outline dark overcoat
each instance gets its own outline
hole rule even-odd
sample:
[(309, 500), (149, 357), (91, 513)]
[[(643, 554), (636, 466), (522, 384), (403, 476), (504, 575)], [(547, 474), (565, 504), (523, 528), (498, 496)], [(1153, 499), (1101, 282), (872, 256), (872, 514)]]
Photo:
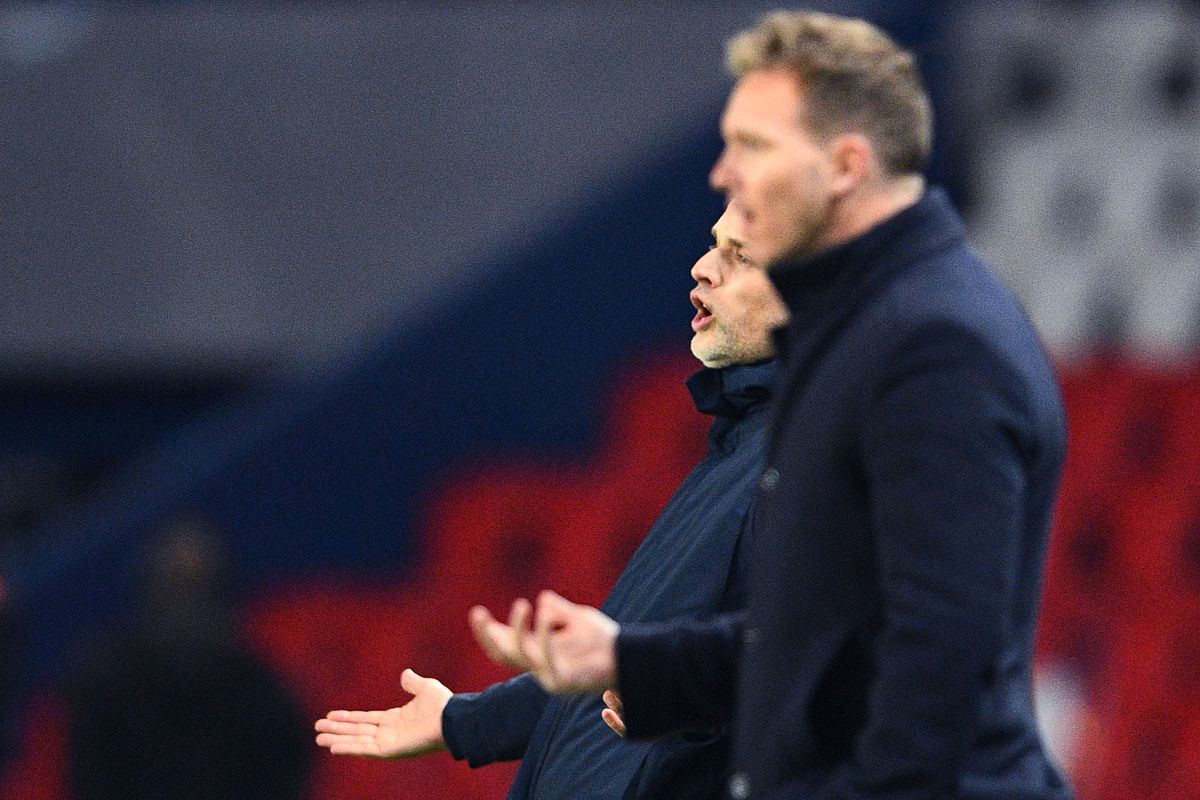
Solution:
[(630, 734), (645, 735), (734, 716), (734, 752), (727, 790), (732, 798), (1060, 800), (1071, 793), (1045, 751), (1035, 722), (1031, 683), (1034, 640), (1048, 530), (1065, 454), (1065, 421), (1058, 386), (1041, 344), (1016, 299), (966, 245), (960, 221), (941, 192), (933, 189), (917, 203), (856, 239), (802, 262), (783, 264), (771, 274), (793, 320), (779, 336), (780, 366), (751, 553), (751, 597), (746, 620), (658, 629), (625, 626), (618, 640), (619, 677)]

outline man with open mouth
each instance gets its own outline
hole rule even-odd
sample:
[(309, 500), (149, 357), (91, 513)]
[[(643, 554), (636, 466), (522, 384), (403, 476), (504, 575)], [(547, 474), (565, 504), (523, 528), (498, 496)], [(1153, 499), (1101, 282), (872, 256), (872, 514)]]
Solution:
[[(713, 416), (706, 457), (681, 484), (627, 565), (603, 607), (611, 618), (627, 623), (658, 622), (685, 617), (697, 618), (743, 608), (747, 591), (743, 542), (751, 535), (752, 503), (766, 442), (766, 402), (774, 374), (771, 331), (785, 323), (788, 315), (762, 268), (746, 256), (740, 215), (731, 208), (713, 226), (714, 245), (692, 266), (694, 308), (692, 352), (705, 367), (687, 382), (698, 410)], [(572, 800), (583, 798), (660, 798), (684, 800), (719, 797), (728, 754), (729, 737), (718, 727), (650, 742), (631, 741), (611, 731), (621, 731), (617, 697), (553, 698), (528, 674), (472, 694), (456, 694), (436, 680), (405, 670), (401, 687), (414, 696), (402, 706), (378, 711), (332, 711), (316, 723), (317, 743), (333, 753), (399, 759), (444, 750), (476, 767), (500, 760), (523, 759), (509, 797)]]

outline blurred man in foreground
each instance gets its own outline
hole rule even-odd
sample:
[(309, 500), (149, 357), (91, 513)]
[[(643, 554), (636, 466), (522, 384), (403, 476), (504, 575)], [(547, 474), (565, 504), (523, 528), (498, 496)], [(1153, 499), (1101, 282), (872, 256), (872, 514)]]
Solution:
[[(773, 372), (770, 332), (787, 317), (764, 272), (744, 257), (735, 213), (727, 211), (712, 229), (717, 244), (693, 266), (693, 353), (707, 367), (687, 383), (699, 410), (715, 417), (709, 436), (708, 455), (683, 482), (626, 567), (603, 608), (622, 622), (649, 622), (684, 617), (695, 618), (744, 607), (746, 582), (741, 551), (751, 516), (751, 496), (762, 464), (766, 432), (765, 404)], [(510, 798), (717, 798), (728, 754), (728, 737), (715, 728), (690, 736), (673, 736), (651, 744), (623, 740), (605, 727), (605, 722), (620, 731), (620, 720), (601, 698), (553, 699), (528, 674), (476, 694), (454, 694), (437, 680), (406, 670), (401, 685), (414, 696), (406, 705), (384, 711), (333, 711), (316, 723), (318, 744), (338, 753), (399, 759), (445, 749), (475, 767), (499, 760), (524, 758)], [(615, 697), (608, 696), (609, 706), (619, 707)]]
[(780, 366), (750, 557), (750, 603), (747, 617), (652, 627), (613, 622), (600, 612), (543, 592), (534, 613), (524, 600), (515, 604), (507, 627), (474, 608), (471, 624), (491, 655), (534, 671), (543, 684), (560, 692), (619, 688), (631, 737), (734, 721), (734, 751), (727, 791), (731, 798), (942, 798), (1060, 800), (1072, 794), (1044, 749), (1033, 715), (1031, 666), (1046, 540), (1064, 458), (1066, 428), (1057, 385), (1040, 343), (1016, 301), (964, 242), (961, 222), (940, 190), (926, 190), (922, 174), (931, 146), (931, 107), (911, 56), (866, 22), (820, 14), (779, 12), (732, 40), (727, 55), (738, 80), (720, 122), (725, 145), (710, 180), (744, 216), (748, 255), (764, 263), (793, 320), (778, 340)]

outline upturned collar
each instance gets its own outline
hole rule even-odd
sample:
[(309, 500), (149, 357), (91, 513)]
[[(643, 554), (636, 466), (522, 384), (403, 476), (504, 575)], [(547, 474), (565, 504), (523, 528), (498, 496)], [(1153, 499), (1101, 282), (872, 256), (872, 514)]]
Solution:
[(903, 267), (918, 262), (931, 253), (964, 240), (964, 229), (960, 218), (942, 188), (930, 188), (919, 200), (856, 238), (807, 258), (781, 262), (768, 273), (794, 318), (802, 319), (813, 304), (863, 285)]
[(698, 410), (710, 415), (740, 418), (753, 408), (767, 402), (775, 376), (776, 366), (774, 359), (750, 364), (736, 365), (719, 369), (705, 368), (688, 379), (687, 386)]

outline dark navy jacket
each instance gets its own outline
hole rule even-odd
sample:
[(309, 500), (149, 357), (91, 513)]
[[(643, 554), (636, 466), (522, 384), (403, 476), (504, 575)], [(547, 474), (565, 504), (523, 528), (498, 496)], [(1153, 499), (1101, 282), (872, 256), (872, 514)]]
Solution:
[[(700, 411), (716, 416), (710, 430), (708, 453), (677, 490), (625, 568), (602, 609), (621, 623), (661, 621), (682, 617), (701, 618), (745, 606), (745, 561), (739, 554), (765, 452), (767, 393), (775, 370), (772, 363), (700, 371), (687, 384)], [(728, 755), (728, 737), (718, 732), (666, 738), (652, 744), (621, 739), (601, 720), (602, 700), (597, 696), (552, 699), (526, 674), (477, 694), (455, 694), (443, 713), (443, 730), (450, 753), (476, 766), (503, 759), (524, 758), (509, 798), (581, 800), (588, 798), (719, 798)]]
[(800, 263), (784, 264), (771, 275), (794, 320), (779, 339), (780, 367), (750, 558), (752, 591), (746, 620), (664, 631), (623, 628), (618, 640), (619, 681), (630, 735), (645, 735), (729, 716), (736, 705), (729, 794), (732, 798), (1058, 800), (1071, 794), (1045, 753), (1035, 721), (1030, 678), (1046, 542), (1065, 451), (1065, 422), (1057, 384), (1041, 346), (1017, 301), (966, 246), (960, 221), (941, 192), (930, 191), (917, 203), (857, 239)]

